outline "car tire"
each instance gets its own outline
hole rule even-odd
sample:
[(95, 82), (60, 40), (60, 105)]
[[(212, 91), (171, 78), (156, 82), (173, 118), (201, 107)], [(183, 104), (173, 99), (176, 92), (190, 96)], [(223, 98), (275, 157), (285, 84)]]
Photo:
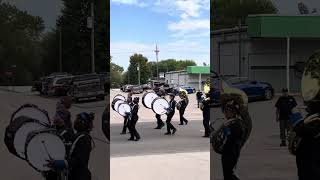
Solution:
[(271, 100), (273, 97), (272, 91), (268, 89), (266, 91), (265, 89), (264, 99), (267, 100)]

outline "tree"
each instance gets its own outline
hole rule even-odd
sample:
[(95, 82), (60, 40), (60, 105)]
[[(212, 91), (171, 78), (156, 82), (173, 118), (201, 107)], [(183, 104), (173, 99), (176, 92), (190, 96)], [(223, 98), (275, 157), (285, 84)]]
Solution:
[(111, 82), (111, 88), (117, 88), (121, 86), (122, 84), (122, 74), (124, 70), (123, 67), (120, 66), (111, 62), (110, 66)]
[[(151, 70), (147, 63), (148, 63), (148, 59), (141, 54), (135, 54), (130, 57), (130, 64), (128, 68), (128, 73), (124, 73), (128, 76), (128, 74), (129, 72), (129, 82), (127, 83), (134, 84), (138, 84), (138, 66), (140, 63), (140, 80), (141, 84), (147, 83), (151, 76)], [(128, 80), (125, 80), (126, 83)]]
[[(5, 72), (11, 69), (15, 71), (14, 75), (10, 78), (14, 84), (24, 85), (25, 84), (30, 84), (37, 76), (41, 71), (41, 57), (38, 52), (41, 50), (39, 43), (40, 43), (42, 33), (44, 29), (44, 24), (42, 18), (35, 16), (30, 16), (27, 12), (19, 10), (15, 6), (5, 3), (0, 3), (0, 55), (1, 59), (0, 64), (0, 72)], [(8, 82), (9, 77), (1, 75), (0, 78), (0, 83), (4, 84)]]
[(242, 24), (246, 24), (245, 19), (248, 15), (253, 14), (273, 14), (277, 13), (277, 9), (272, 2), (273, 1), (267, 0), (211, 0), (211, 29), (218, 29), (234, 27), (238, 25), (240, 19)]
[[(177, 71), (181, 70), (185, 70), (187, 66), (196, 66), (196, 63), (192, 60), (180, 60), (178, 61), (174, 59), (166, 59), (168, 60), (163, 60), (158, 62), (159, 73), (160, 72)], [(155, 62), (149, 62), (148, 65), (150, 68), (152, 73), (152, 77), (157, 77), (157, 63)]]

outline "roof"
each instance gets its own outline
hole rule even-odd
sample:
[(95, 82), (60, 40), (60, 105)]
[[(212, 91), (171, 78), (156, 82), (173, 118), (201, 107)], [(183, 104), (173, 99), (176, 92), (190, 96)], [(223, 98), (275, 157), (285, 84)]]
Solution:
[(248, 18), (248, 33), (249, 37), (283, 38), (287, 37), (298, 38), (320, 38), (320, 16), (310, 15), (289, 16), (271, 15), (249, 15)]
[(210, 74), (210, 66), (188, 66), (187, 68), (187, 72), (191, 74)]

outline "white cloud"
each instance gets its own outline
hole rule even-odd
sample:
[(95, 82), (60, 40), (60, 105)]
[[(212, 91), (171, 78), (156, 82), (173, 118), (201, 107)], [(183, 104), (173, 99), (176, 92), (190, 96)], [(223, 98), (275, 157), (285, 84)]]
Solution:
[(197, 35), (201, 34), (201, 36), (194, 36), (196, 37), (200, 37), (207, 33), (209, 34), (210, 28), (210, 20), (208, 19), (183, 19), (178, 22), (169, 22), (168, 26), (168, 30), (174, 32), (173, 37), (182, 37), (188, 35), (186, 34), (193, 35), (191, 34)]
[(147, 5), (145, 2), (136, 0), (112, 0), (112, 2), (118, 4), (131, 5), (135, 5), (141, 7), (146, 7)]

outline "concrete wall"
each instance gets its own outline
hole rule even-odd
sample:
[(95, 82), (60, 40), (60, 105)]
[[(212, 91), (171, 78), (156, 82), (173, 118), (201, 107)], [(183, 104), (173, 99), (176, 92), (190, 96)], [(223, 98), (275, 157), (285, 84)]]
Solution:
[[(242, 33), (241, 66), (239, 69), (239, 54), (238, 33), (234, 33), (222, 35), (216, 35), (211, 37), (211, 63), (215, 71), (225, 75), (234, 75), (262, 81), (266, 81), (272, 84), (276, 91), (279, 92), (284, 87), (286, 87), (286, 53), (287, 44), (286, 39), (264, 39), (266, 38), (252, 39), (248, 38), (245, 32)], [(290, 80), (290, 90), (293, 92), (300, 92), (300, 86), (301, 74), (295, 68), (296, 62), (305, 62), (314, 51), (320, 48), (320, 39), (291, 39)]]
[[(165, 82), (169, 84), (175, 84), (181, 86), (185, 85), (188, 86), (194, 87), (195, 89), (199, 90), (199, 75), (197, 74), (188, 74), (185, 72), (177, 72), (175, 73), (167, 73), (165, 78), (166, 78)], [(201, 77), (202, 81), (205, 81), (211, 76), (203, 74), (202, 75)], [(203, 85), (201, 85), (201, 90), (203, 90)]]

